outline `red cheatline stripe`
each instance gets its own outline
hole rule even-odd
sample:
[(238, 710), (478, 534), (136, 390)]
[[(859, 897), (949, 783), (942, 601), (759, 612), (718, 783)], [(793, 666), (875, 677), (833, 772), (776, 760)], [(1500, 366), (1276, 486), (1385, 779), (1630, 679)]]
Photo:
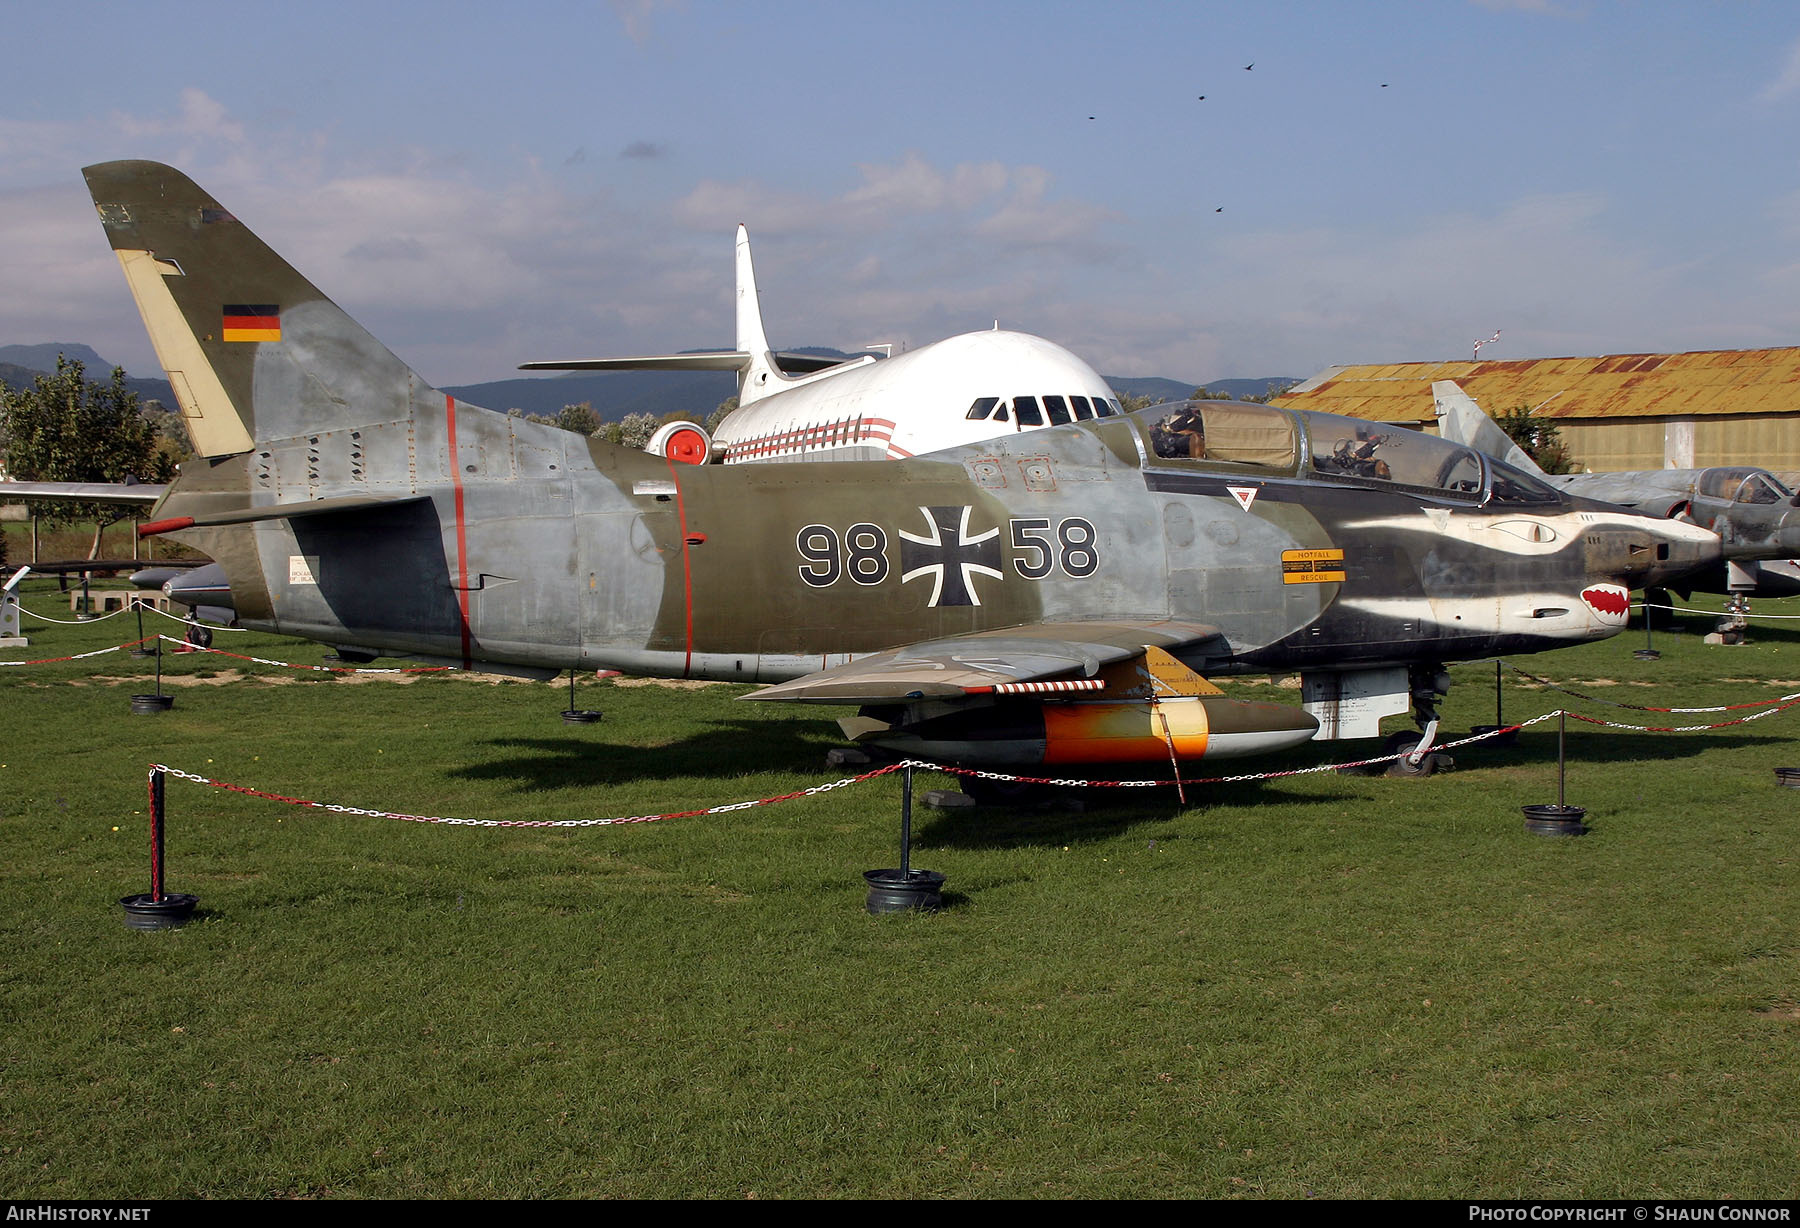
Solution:
[(472, 641), (469, 620), (469, 601), (467, 575), (467, 555), (464, 492), (457, 442), (455, 398), (446, 393), (446, 402), (449, 466), (453, 484), (453, 500), (457, 556), (457, 596), (460, 613), (460, 627), (463, 668), (468, 670), (472, 665)]
[(683, 544), (682, 551), (686, 624), (686, 652), (683, 675), (684, 679), (690, 675), (693, 650), (693, 607), (690, 551), (693, 544), (686, 528), (684, 500), (673, 458), (665, 457), (675, 489), (679, 527)]
[(802, 427), (741, 441), (729, 447), (729, 455), (735, 459), (817, 447), (863, 442), (885, 442), (890, 439), (896, 424), (891, 420), (858, 418), (841, 420), (833, 423)]

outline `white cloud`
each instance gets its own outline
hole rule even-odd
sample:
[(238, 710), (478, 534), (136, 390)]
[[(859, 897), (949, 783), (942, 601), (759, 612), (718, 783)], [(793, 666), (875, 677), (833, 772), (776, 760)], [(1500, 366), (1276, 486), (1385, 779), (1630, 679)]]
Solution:
[(1788, 49), (1779, 72), (1775, 80), (1762, 90), (1759, 96), (1762, 101), (1771, 102), (1782, 99), (1800, 89), (1800, 40), (1796, 40)]
[(267, 131), (190, 89), (165, 113), (55, 125), (0, 121), (0, 226), (10, 294), (0, 297), (0, 342), (83, 340), (141, 375), (155, 371), (143, 330), (74, 168), (120, 150), (176, 163), (431, 381), (452, 384), (502, 378), (524, 359), (654, 352), (730, 343), (733, 227), (751, 226), (768, 329), (776, 345), (918, 344), (999, 323), (1055, 339), (1107, 373), (1188, 379), (1311, 374), (1329, 363), (1462, 357), (1475, 338), (1506, 330), (1495, 358), (1783, 342), (1799, 334), (1800, 192), (1769, 207), (1777, 239), (1737, 244), (1756, 262), (1738, 270), (1685, 244), (1673, 257), (1630, 235), (1632, 212), (1599, 192), (1540, 194), (1432, 216), (1396, 215), (1362, 225), (1306, 225), (1247, 232), (1132, 216), (1063, 191), (1046, 167), (983, 161), (938, 165), (921, 151), (846, 168), (850, 183), (818, 191), (748, 179), (698, 181), (671, 199), (626, 204), (577, 173), (520, 160), (502, 172), (473, 169), (456, 151), (382, 150), (348, 154), (318, 133)]

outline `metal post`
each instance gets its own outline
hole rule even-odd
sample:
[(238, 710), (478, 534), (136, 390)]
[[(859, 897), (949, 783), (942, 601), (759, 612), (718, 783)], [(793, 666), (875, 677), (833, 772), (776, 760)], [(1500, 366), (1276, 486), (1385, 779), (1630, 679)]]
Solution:
[(1558, 799), (1557, 804), (1559, 808), (1566, 804), (1565, 793), (1566, 767), (1565, 748), (1566, 710), (1559, 710), (1558, 745)]
[(942, 906), (941, 889), (946, 877), (941, 873), (927, 869), (913, 870), (910, 860), (911, 818), (913, 786), (913, 765), (908, 761), (902, 767), (901, 857), (899, 867), (867, 870), (863, 874), (869, 889), (866, 907), (870, 914), (880, 914), (913, 911), (934, 911)]
[(120, 898), (128, 928), (142, 931), (174, 928), (186, 923), (193, 915), (198, 898), (190, 894), (172, 894), (165, 891), (165, 772), (160, 768), (153, 768), (149, 778), (149, 809), (151, 844), (151, 889), (149, 893)]
[(1496, 658), (1495, 668), (1496, 729), (1505, 729), (1505, 723), (1503, 717), (1502, 692), (1502, 662)]
[(149, 786), (150, 808), (151, 858), (151, 884), (150, 897), (152, 902), (160, 903), (164, 898), (164, 829), (165, 773), (159, 769), (151, 773)]
[(910, 878), (910, 838), (913, 784), (913, 768), (910, 762), (904, 767), (901, 826), (901, 851), (900, 872), (903, 880)]

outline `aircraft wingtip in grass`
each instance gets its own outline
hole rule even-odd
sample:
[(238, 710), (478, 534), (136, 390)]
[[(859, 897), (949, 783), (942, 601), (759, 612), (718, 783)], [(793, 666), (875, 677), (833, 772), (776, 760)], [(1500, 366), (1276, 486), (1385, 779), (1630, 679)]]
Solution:
[[(549, 674), (573, 667), (763, 683), (755, 698), (855, 705), (852, 737), (965, 763), (1154, 764), (1280, 749), (1315, 737), (1373, 736), (1382, 716), (1413, 710), (1430, 740), (1445, 662), (1598, 639), (1624, 627), (1628, 589), (1717, 556), (1718, 539), (1704, 530), (1564, 496), (1532, 476), (1433, 437), (1331, 415), (1232, 402), (1186, 403), (983, 440), (902, 461), (690, 466), (476, 408), (431, 388), (182, 173), (148, 161), (87, 167), (89, 188), (202, 457), (185, 465), (144, 526), (202, 549), (224, 569), (241, 624), (331, 644), (347, 657), (392, 655)], [(1306, 710), (1226, 699), (1208, 676), (1300, 672)]]

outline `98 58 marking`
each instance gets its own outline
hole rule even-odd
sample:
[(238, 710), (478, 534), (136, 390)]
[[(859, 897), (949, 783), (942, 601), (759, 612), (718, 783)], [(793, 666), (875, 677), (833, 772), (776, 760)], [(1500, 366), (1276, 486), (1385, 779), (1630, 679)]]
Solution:
[(799, 568), (800, 578), (810, 586), (819, 588), (830, 587), (846, 574), (856, 583), (867, 586), (881, 583), (889, 574), (889, 563), (886, 553), (888, 541), (884, 530), (872, 524), (858, 523), (841, 534), (830, 526), (816, 524), (807, 526), (797, 533), (796, 543), (799, 554), (808, 562)]
[[(795, 544), (803, 563), (798, 569), (799, 576), (809, 587), (828, 588), (847, 576), (863, 587), (881, 584), (890, 575), (887, 532), (879, 526), (864, 521), (841, 531), (829, 525), (811, 524), (798, 531)], [(1046, 517), (1021, 517), (1008, 520), (1013, 571), (1024, 580), (1042, 580), (1058, 570), (1074, 580), (1090, 577), (1099, 569), (1100, 557), (1097, 532), (1091, 521), (1079, 516), (1054, 521)]]

